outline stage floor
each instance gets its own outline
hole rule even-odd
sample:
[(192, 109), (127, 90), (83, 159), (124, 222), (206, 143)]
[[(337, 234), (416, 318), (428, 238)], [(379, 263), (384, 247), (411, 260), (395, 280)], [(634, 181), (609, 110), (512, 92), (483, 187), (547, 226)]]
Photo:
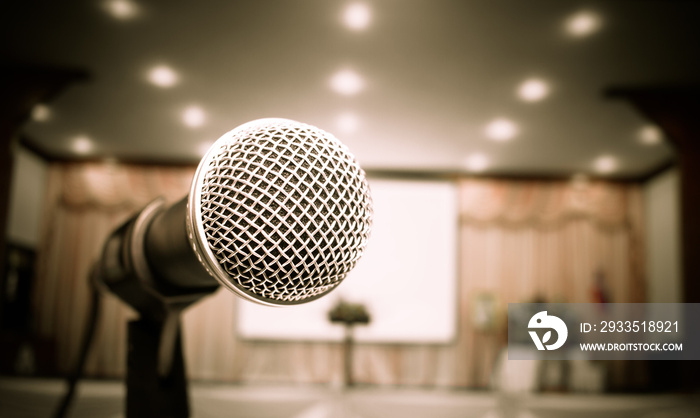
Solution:
[[(344, 390), (321, 386), (240, 385), (191, 383), (190, 388), (190, 402), (193, 418), (217, 418), (221, 417), (244, 418), (383, 418), (391, 417), (410, 418), (549, 418), (562, 417), (573, 418), (593, 416), (597, 418), (700, 418), (700, 402), (697, 397), (682, 395), (580, 395), (559, 394), (533, 395), (509, 395), (492, 392), (473, 392), (457, 390), (374, 387), (362, 387)], [(23, 418), (49, 418), (63, 393), (65, 386), (61, 380), (0, 378), (0, 417)], [(122, 382), (89, 380), (81, 382), (70, 418), (112, 418), (123, 417), (125, 391)]]

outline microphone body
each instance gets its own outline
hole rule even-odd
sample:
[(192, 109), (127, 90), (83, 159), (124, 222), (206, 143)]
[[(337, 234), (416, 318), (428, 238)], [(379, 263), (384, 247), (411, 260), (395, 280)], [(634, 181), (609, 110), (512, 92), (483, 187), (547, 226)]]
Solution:
[(218, 139), (198, 166), (189, 195), (166, 209), (163, 199), (157, 199), (115, 231), (106, 242), (98, 268), (98, 277), (117, 295), (140, 312), (158, 315), (164, 305), (185, 307), (223, 285), (245, 299), (272, 306), (304, 303), (319, 298), (336, 288), (354, 266), (364, 251), (372, 223), (372, 201), (365, 174), (347, 148), (331, 135), (312, 126), (284, 119), (262, 119), (239, 126)]
[(219, 285), (215, 278), (208, 273), (197, 256), (186, 230), (187, 206), (187, 196), (168, 208), (160, 211), (154, 216), (145, 234), (145, 244), (144, 251), (153, 275), (162, 280), (166, 280), (171, 284), (181, 288), (192, 289), (205, 288)]
[(164, 199), (157, 198), (111, 233), (103, 246), (102, 255), (96, 264), (94, 278), (100, 285), (104, 285), (113, 293), (145, 317), (158, 321), (164, 321), (170, 312), (178, 312), (218, 289), (220, 284), (204, 270), (186, 241), (186, 234), (178, 226), (173, 220), (177, 214), (176, 209), (181, 206), (181, 201), (167, 208)]

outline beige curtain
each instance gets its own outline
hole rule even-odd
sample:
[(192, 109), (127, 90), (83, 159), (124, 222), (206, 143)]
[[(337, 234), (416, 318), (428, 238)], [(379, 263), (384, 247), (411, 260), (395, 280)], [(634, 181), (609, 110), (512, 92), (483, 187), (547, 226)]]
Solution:
[[(59, 372), (67, 372), (75, 362), (90, 301), (88, 275), (93, 262), (99, 257), (104, 241), (110, 232), (157, 196), (163, 196), (173, 202), (186, 194), (194, 167), (163, 168), (150, 166), (126, 166), (115, 164), (58, 164), (49, 167), (46, 205), (41, 243), (38, 253), (37, 279), (34, 293), (36, 330), (40, 336), (55, 341), (55, 356)], [(95, 345), (86, 368), (88, 374), (99, 376), (117, 376), (123, 373), (125, 366), (125, 325), (127, 318), (135, 317), (133, 312), (113, 296), (105, 294), (101, 320), (97, 329)]]
[[(483, 333), (473, 325), (471, 311), (475, 295), (487, 294), (498, 299), (502, 318), (508, 302), (527, 302), (536, 298), (564, 302), (591, 302), (597, 284), (601, 283), (611, 302), (639, 302), (644, 300), (640, 188), (636, 185), (601, 182), (519, 181), (464, 179), (458, 181), (460, 200), (460, 255), (458, 336), (451, 345), (359, 345), (354, 354), (354, 378), (359, 382), (388, 385), (452, 386), (482, 387), (488, 385), (494, 359), (504, 343), (502, 329)], [(45, 223), (35, 295), (36, 329), (44, 337), (55, 340), (59, 370), (66, 373), (75, 360), (89, 301), (86, 276), (92, 262), (97, 258), (108, 233), (153, 198), (164, 195), (171, 202), (187, 194), (194, 167), (164, 167), (80, 163), (51, 165)], [(186, 359), (189, 376), (196, 379), (255, 382), (340, 382), (342, 378), (342, 349), (339, 344), (241, 341), (236, 336), (236, 296), (226, 291), (220, 291), (188, 309), (183, 317)], [(114, 297), (107, 295), (94, 347), (87, 364), (88, 375), (118, 378), (124, 374), (126, 352), (125, 323), (134, 313)], [(628, 373), (620, 366), (615, 378), (622, 385)]]
[[(482, 294), (492, 295), (499, 301), (501, 318), (505, 318), (507, 303), (520, 303), (541, 300), (552, 302), (583, 303), (598, 302), (602, 293), (609, 303), (645, 302), (641, 189), (638, 185), (606, 182), (568, 181), (514, 181), (465, 179), (460, 182), (460, 202), (461, 225), (460, 238), (461, 270), (460, 274), (462, 317), (458, 346), (464, 354), (460, 384), (483, 386), (488, 382), (495, 355), (505, 342), (505, 327), (500, 334), (478, 332), (469, 319), (474, 296)], [(614, 388), (624, 388), (641, 381), (639, 363), (636, 370), (623, 362), (610, 362), (610, 385)]]

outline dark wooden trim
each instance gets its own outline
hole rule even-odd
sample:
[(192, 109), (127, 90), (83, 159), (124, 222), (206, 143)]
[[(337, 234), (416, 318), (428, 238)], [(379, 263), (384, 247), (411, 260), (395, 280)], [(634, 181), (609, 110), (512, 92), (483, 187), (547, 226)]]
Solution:
[[(390, 169), (371, 168), (365, 168), (368, 177), (413, 180), (450, 180), (472, 178), (492, 179), (508, 181), (570, 181), (579, 172), (537, 173), (495, 172), (481, 173), (472, 173), (465, 170), (432, 170)], [(639, 175), (602, 176), (588, 173), (582, 173), (591, 181), (602, 181), (625, 184), (636, 183), (642, 183), (668, 169), (676, 165), (675, 160), (668, 160)]]
[(10, 194), (14, 160), (12, 150), (14, 140), (22, 125), (28, 120), (35, 105), (48, 102), (74, 82), (87, 80), (88, 76), (87, 72), (79, 69), (71, 69), (31, 65), (13, 62), (0, 61), (0, 118), (0, 304), (4, 299), (4, 257), (6, 244)]
[[(364, 167), (368, 177), (379, 178), (409, 180), (454, 180), (466, 178), (473, 178), (496, 179), (510, 181), (570, 181), (575, 172), (543, 173), (538, 174), (507, 172), (472, 173), (465, 170), (457, 170), (382, 168)], [(21, 135), (18, 143), (47, 162), (70, 163), (75, 162), (96, 163), (110, 161), (123, 164), (169, 166), (178, 167), (197, 166), (201, 160), (185, 158), (179, 159), (136, 156), (125, 156), (115, 157), (107, 155), (94, 155), (83, 157), (67, 153), (63, 154), (49, 151), (40, 145), (32, 138), (26, 135)], [(675, 160), (669, 160), (640, 175), (620, 176), (601, 176), (586, 174), (587, 178), (593, 181), (604, 181), (618, 183), (643, 183), (663, 171), (675, 165)]]
[(0, 84), (3, 93), (0, 102), (0, 110), (3, 123), (10, 127), (10, 136), (16, 135), (20, 126), (29, 119), (33, 107), (39, 103), (46, 103), (52, 100), (72, 83), (87, 81), (90, 77), (87, 71), (80, 69), (45, 66), (22, 63), (0, 61)]
[[(608, 97), (625, 99), (641, 113), (660, 127), (665, 133), (670, 143), (676, 148), (678, 159), (680, 187), (681, 241), (683, 302), (690, 303), (700, 302), (700, 258), (696, 255), (700, 247), (700, 88), (696, 86), (653, 86), (649, 87), (618, 87), (609, 89), (605, 92)], [(664, 378), (671, 387), (660, 389), (670, 389), (680, 387), (689, 391), (696, 391), (700, 386), (697, 376), (700, 371), (700, 362), (684, 362), (683, 366)]]
[(60, 153), (48, 150), (42, 146), (34, 139), (26, 135), (19, 135), (19, 144), (39, 157), (49, 163), (97, 163), (110, 161), (131, 165), (144, 165), (167, 166), (183, 167), (188, 166), (197, 166), (200, 160), (196, 159), (176, 159), (156, 158), (135, 156), (115, 157), (107, 155), (94, 155), (82, 157), (67, 153)]
[(678, 162), (676, 158), (670, 158), (649, 171), (642, 176), (640, 176), (638, 181), (641, 183), (645, 183), (670, 170), (678, 167)]
[(48, 153), (42, 148), (36, 144), (37, 143), (26, 136), (21, 134), (17, 138), (17, 144), (26, 150), (30, 152), (44, 161), (44, 162), (49, 163), (55, 160), (52, 155)]

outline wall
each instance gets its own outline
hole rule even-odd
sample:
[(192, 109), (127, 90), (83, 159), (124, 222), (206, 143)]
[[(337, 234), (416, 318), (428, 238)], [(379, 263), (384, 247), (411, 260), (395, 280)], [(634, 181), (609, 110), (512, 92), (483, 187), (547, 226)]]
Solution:
[(14, 160), (8, 220), (7, 237), (9, 242), (23, 245), (32, 248), (37, 247), (39, 243), (42, 212), (44, 208), (44, 200), (47, 178), (47, 166), (46, 162), (27, 150), (19, 146), (14, 149)]
[(679, 206), (679, 171), (674, 168), (663, 173), (648, 181), (643, 188), (644, 199), (646, 239), (647, 301), (651, 303), (682, 302), (681, 281), (680, 229)]

